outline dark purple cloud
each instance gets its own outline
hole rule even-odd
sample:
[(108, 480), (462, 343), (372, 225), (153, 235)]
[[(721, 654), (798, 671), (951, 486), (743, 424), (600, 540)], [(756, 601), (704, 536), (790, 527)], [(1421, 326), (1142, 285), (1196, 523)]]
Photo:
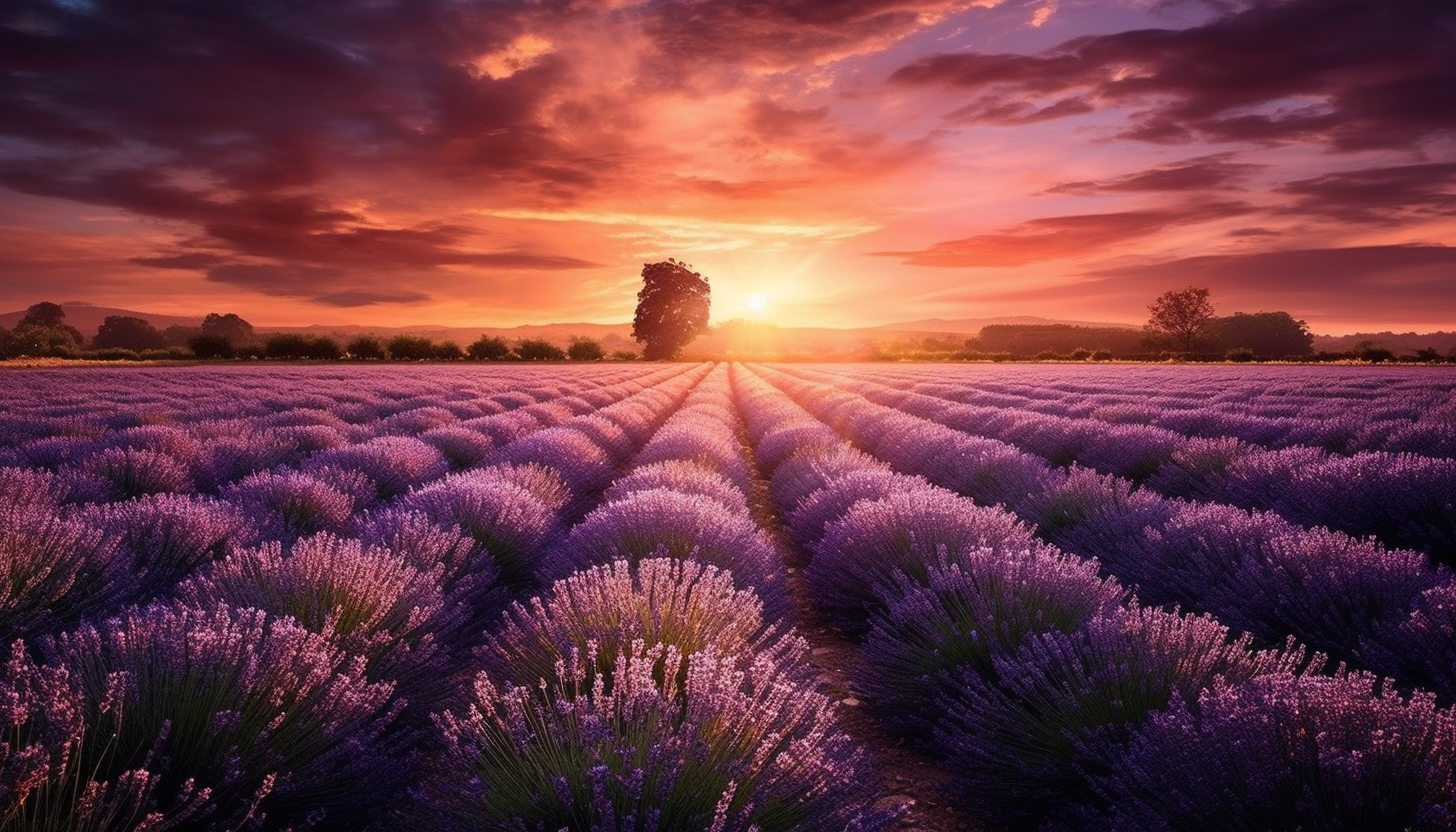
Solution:
[(1264, 169), (1263, 165), (1234, 162), (1231, 154), (1218, 154), (1183, 161), (1104, 180), (1063, 182), (1046, 189), (1051, 193), (1065, 193), (1091, 195), (1102, 193), (1170, 192), (1175, 193), (1232, 188), (1238, 186), (1252, 175)]
[(1150, 297), (1173, 286), (1199, 285), (1238, 299), (1265, 297), (1271, 303), (1283, 305), (1294, 315), (1347, 315), (1351, 319), (1437, 320), (1450, 317), (1450, 310), (1456, 307), (1456, 247), (1441, 245), (1388, 245), (1284, 250), (1192, 257), (1151, 264), (1110, 268), (1091, 272), (1086, 292), (1116, 291)]
[(1150, 237), (1169, 228), (1240, 215), (1252, 210), (1243, 203), (1225, 202), (1156, 210), (1145, 210), (1049, 217), (1030, 220), (995, 232), (941, 242), (923, 250), (874, 252), (877, 256), (899, 257), (908, 265), (946, 267), (1008, 267), (1061, 259), (1094, 255), (1110, 247)]
[(1316, 216), (1350, 223), (1384, 225), (1396, 225), (1415, 219), (1456, 216), (1456, 163), (1432, 163), (1336, 172), (1286, 183), (1278, 191), (1294, 198), (1292, 202), (1280, 210), (1284, 213)]
[(951, 87), (973, 98), (951, 117), (1006, 124), (1059, 107), (1071, 114), (1083, 109), (1068, 102), (1135, 109), (1122, 136), (1152, 142), (1223, 141), (1265, 143), (1317, 140), (1340, 150), (1400, 148), (1456, 129), (1456, 4), (1443, 0), (1269, 0), (1221, 16), (1206, 24), (1180, 30), (1148, 29), (1077, 38), (1041, 55), (957, 53), (928, 56), (897, 69), (890, 80), (899, 85)]

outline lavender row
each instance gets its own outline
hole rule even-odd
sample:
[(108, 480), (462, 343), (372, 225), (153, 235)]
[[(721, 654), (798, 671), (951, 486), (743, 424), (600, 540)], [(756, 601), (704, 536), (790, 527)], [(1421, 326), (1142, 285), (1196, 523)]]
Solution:
[[(1456, 563), (1456, 460), (1405, 453), (1363, 452), (1346, 457), (1303, 445), (1270, 451), (1230, 438), (1191, 438), (1145, 424), (1109, 425), (1093, 419), (1070, 419), (1017, 411), (995, 410), (961, 405), (871, 382), (859, 382), (845, 386), (873, 401), (973, 435), (1004, 442), (1059, 465), (1076, 464), (1143, 483), (1163, 494), (1274, 512), (1300, 525), (1326, 527), (1363, 537), (1373, 535), (1389, 545), (1424, 551), (1442, 562)], [(837, 375), (800, 372), (797, 376), (843, 383)]]
[(1456, 628), (1450, 600), (1456, 593), (1456, 582), (1445, 568), (1432, 568), (1423, 555), (1324, 530), (1300, 528), (1275, 515), (1229, 506), (1171, 500), (1118, 478), (1079, 468), (1064, 472), (1000, 442), (972, 436), (869, 401), (855, 394), (759, 369), (809, 411), (890, 465), (988, 505), (1005, 505), (1036, 528), (1038, 535), (1067, 551), (1098, 560), (1108, 571), (1135, 586), (1145, 603), (1178, 605), (1211, 613), (1238, 630), (1252, 632), (1269, 644), (1280, 644), (1291, 634), (1321, 651), (1440, 694), (1445, 701), (1456, 701), (1456, 649), (1450, 636)]
[(1021, 367), (1012, 379), (1004, 368), (938, 367), (932, 371), (917, 367), (855, 368), (846, 372), (913, 392), (984, 408), (989, 416), (1018, 411), (1116, 424), (1142, 424), (1200, 438), (1233, 438), (1252, 445), (1275, 448), (1303, 445), (1341, 454), (1371, 450), (1456, 458), (1456, 385), (1447, 375), (1409, 370), (1249, 368), (1227, 373), (1209, 367), (1125, 367), (1061, 368)]
[(473, 775), (467, 782), (446, 778), (434, 796), (447, 828), (778, 829), (829, 830), (881, 828), (895, 815), (872, 808), (863, 788), (869, 776), (862, 753), (837, 729), (833, 706), (809, 688), (804, 642), (787, 627), (783, 577), (774, 550), (753, 522), (747, 502), (752, 479), (726, 401), (721, 369), (702, 383), (636, 456), (634, 466), (553, 550), (550, 571), (564, 574), (545, 595), (512, 606), (487, 643), (469, 707), (441, 717), (449, 767)]
[[(403, 828), (389, 810), (408, 803), (431, 764), (431, 713), (453, 701), (469, 674), (471, 645), (513, 589), (503, 578), (510, 557), (538, 566), (574, 495), (556, 471), (530, 463), (464, 471), (348, 519), (360, 538), (318, 533), (239, 547), (240, 515), (212, 527), (201, 521), (224, 500), (203, 507), (171, 494), (82, 511), (109, 510), (127, 529), (114, 535), (63, 517), (52, 476), (32, 471), (9, 471), (24, 487), (4, 491), (5, 561), (27, 568), (60, 600), (34, 597), (35, 581), (7, 597), (6, 624), (42, 624), (50, 634), (15, 641), (3, 694), (8, 707), (0, 757), (0, 828), (189, 828), (210, 829)], [(191, 575), (150, 602), (102, 620), (99, 608), (83, 609), (70, 592), (114, 591), (109, 578), (179, 569), (191, 558)], [(44, 558), (95, 554), (92, 546), (129, 548), (137, 562), (111, 571), (58, 578)], [(659, 423), (681, 400), (654, 389), (655, 407), (631, 406), (642, 394), (600, 411), (600, 422)], [(682, 393), (703, 373), (697, 371), (677, 384)], [(56, 633), (67, 616), (80, 620)], [(52, 545), (37, 553), (37, 538)]]
[[(1449, 824), (1456, 783), (1449, 768), (1456, 750), (1456, 722), (1425, 693), (1405, 700), (1362, 675), (1299, 673), (1302, 651), (1256, 651), (1212, 618), (1141, 608), (1115, 581), (1098, 577), (1096, 563), (1069, 557), (1033, 539), (1028, 529), (1000, 509), (981, 507), (840, 444), (837, 434), (752, 374), (738, 374), (739, 402), (789, 529), (807, 547), (810, 592), (850, 630), (863, 633), (870, 703), (899, 729), (925, 740), (953, 775), (954, 795), (994, 822), (1017, 828), (1262, 828), (1263, 818), (1293, 819), (1277, 828), (1337, 825), (1352, 817), (1396, 819), (1411, 829)], [(1225, 764), (1201, 777), (1193, 742), (1205, 759)], [(1252, 761), (1242, 757), (1251, 745), (1275, 752)], [(1200, 721), (1199, 713), (1216, 713), (1222, 722)], [(1289, 706), (1316, 700), (1317, 710)]]

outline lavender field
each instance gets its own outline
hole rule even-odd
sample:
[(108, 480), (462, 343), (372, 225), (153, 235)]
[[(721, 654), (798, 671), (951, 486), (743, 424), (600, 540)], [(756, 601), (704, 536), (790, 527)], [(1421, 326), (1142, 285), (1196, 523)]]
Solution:
[[(4, 371), (0, 376), (0, 635), (8, 652), (0, 686), (0, 830), (863, 830), (923, 828), (885, 778), (880, 746), (850, 727), (849, 708), (934, 764), (967, 828), (1156, 830), (1455, 829), (1456, 817), (1456, 376), (1434, 368), (995, 365), (620, 364), (584, 366), (199, 367)], [(806, 621), (826, 622), (854, 646), (852, 703), (825, 690), (823, 656), (805, 638)]]

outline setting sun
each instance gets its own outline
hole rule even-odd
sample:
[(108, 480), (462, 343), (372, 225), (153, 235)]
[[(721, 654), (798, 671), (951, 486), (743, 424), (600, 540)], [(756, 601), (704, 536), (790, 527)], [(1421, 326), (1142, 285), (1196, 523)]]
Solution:
[(768, 296), (765, 293), (759, 292), (754, 292), (747, 296), (745, 302), (748, 317), (755, 318), (765, 318), (767, 313), (769, 304)]

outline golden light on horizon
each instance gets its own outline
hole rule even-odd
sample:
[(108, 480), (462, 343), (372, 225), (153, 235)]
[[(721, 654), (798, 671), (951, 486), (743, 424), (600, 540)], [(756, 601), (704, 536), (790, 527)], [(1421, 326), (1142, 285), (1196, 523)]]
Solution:
[(767, 294), (762, 292), (752, 292), (745, 299), (745, 305), (748, 317), (754, 319), (762, 319), (766, 317), (769, 306), (769, 299)]

